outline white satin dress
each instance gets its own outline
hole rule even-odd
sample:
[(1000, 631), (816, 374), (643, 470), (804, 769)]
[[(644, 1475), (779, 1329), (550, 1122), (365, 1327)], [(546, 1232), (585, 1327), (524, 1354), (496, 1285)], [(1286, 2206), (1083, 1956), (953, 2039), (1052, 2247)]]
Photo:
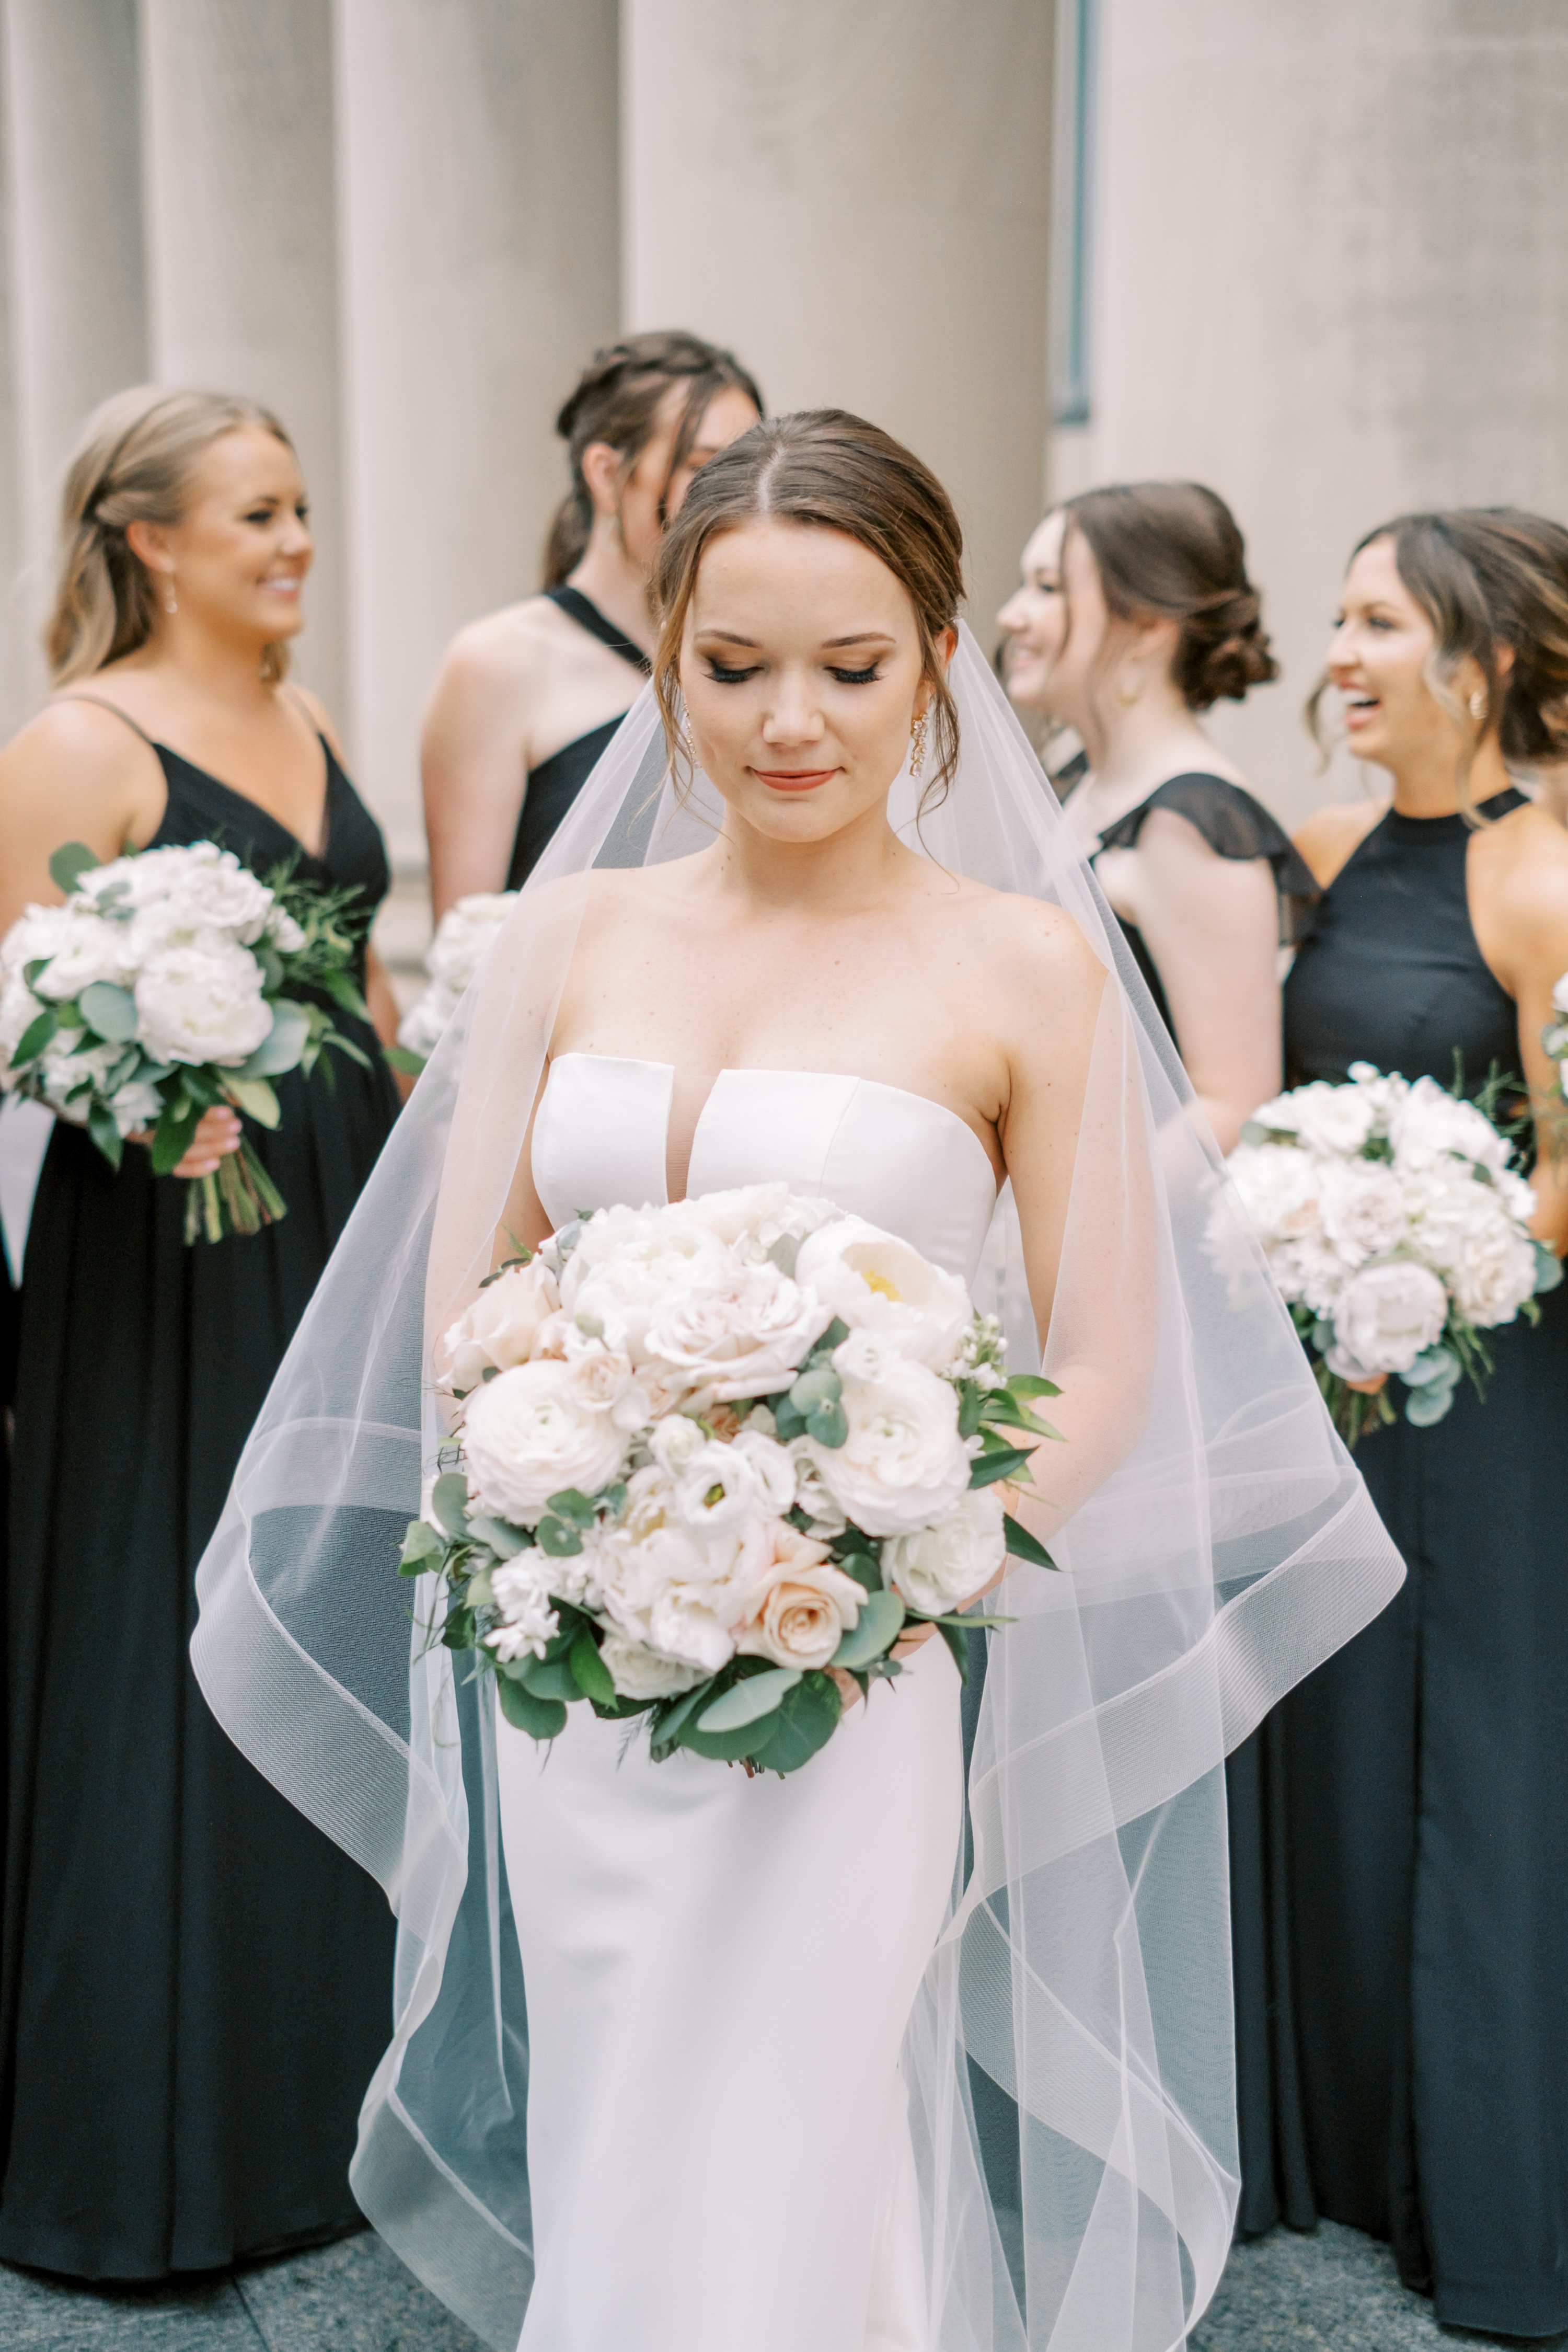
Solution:
[[(963, 1814), (959, 1681), (945, 1643), (930, 1642), (894, 1686), (874, 1687), (809, 1765), (783, 1781), (681, 1754), (655, 1766), (637, 1732), (571, 1708), (567, 1729), (548, 1751), (497, 1720), (500, 1823), (524, 1974), (529, 2051), (528, 2141), (537, 2274), (519, 2352), (926, 2352), (920, 2215), (898, 2059), (905, 2023), (952, 1893)], [(724, 1070), (700, 1115), (687, 1179), (691, 1195), (777, 1178), (886, 1227), (971, 1284), (995, 1205), (996, 1178), (979, 1139), (956, 1115), (927, 1098), (863, 1078), (804, 1072)], [(641, 1061), (568, 1054), (553, 1061), (531, 1148), (536, 1189), (553, 1224), (601, 1204), (664, 1202), (672, 1067)]]

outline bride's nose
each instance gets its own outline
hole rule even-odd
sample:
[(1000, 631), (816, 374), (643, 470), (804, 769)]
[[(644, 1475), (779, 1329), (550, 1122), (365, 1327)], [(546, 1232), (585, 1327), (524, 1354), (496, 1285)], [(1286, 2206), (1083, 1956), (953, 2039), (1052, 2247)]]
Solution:
[(825, 732), (825, 723), (821, 710), (805, 692), (792, 690), (786, 686), (778, 702), (763, 719), (762, 733), (767, 743), (779, 745), (816, 741)]

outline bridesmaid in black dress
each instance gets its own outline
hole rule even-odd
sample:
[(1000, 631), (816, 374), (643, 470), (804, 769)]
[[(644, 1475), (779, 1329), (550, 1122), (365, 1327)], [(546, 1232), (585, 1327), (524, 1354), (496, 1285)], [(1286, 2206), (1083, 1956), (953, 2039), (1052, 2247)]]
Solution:
[[(1299, 2227), (1320, 2213), (1391, 2241), (1406, 2285), (1433, 2295), (1439, 2323), (1529, 2338), (1568, 2329), (1568, 1567), (1562, 1507), (1563, 1433), (1568, 1427), (1568, 1287), (1544, 1297), (1540, 1328), (1521, 1323), (1486, 1335), (1497, 1362), (1484, 1404), (1462, 1383), (1448, 1418), (1427, 1429), (1399, 1418), (1362, 1439), (1356, 1462), (1410, 1572), (1388, 1610), (1277, 1711), (1269, 1798), (1272, 1877), (1250, 1926), (1278, 1956), (1273, 2190)], [(1343, 1081), (1353, 1060), (1437, 1080), (1475, 1090), (1493, 1067), (1543, 1090), (1552, 1074), (1539, 1046), (1552, 984), (1568, 967), (1568, 836), (1511, 785), (1508, 767), (1560, 759), (1568, 738), (1568, 530), (1522, 513), (1474, 511), (1404, 518), (1370, 535), (1351, 562), (1328, 661), (1354, 751), (1391, 772), (1391, 806), (1323, 811), (1300, 840), (1327, 894), (1285, 989), (1289, 1082)], [(1568, 1236), (1568, 1166), (1541, 1150), (1535, 1231), (1562, 1248)]]
[(544, 592), (465, 627), (448, 648), (426, 717), (422, 751), (434, 914), (437, 921), (461, 896), (521, 887), (646, 677), (655, 635), (648, 588), (660, 534), (700, 466), (759, 419), (763, 404), (756, 384), (732, 355), (685, 332), (640, 334), (598, 353), (559, 415), (556, 429), (570, 444), (572, 485), (549, 534)]
[[(78, 1127), (57, 1125), (35, 1197), (22, 1290), (7, 1620), (10, 1786), (0, 2004), (0, 2257), (79, 2277), (141, 2281), (319, 2241), (358, 2225), (347, 2179), (360, 2102), (388, 2036), (393, 1929), (381, 1891), (252, 1770), (209, 1716), (187, 1663), (194, 1570), (274, 1370), (392, 1122), (397, 1098), (372, 1031), (354, 1023), (369, 1067), (335, 1055), (331, 1074), (279, 1080), (280, 1128), (253, 1137), (288, 1205), (286, 1219), (254, 1236), (184, 1245), (183, 1183), (158, 1177), (134, 1143), (115, 1174)], [(0, 804), (9, 850), (0, 924), (54, 890), (47, 859), (72, 838), (100, 852), (215, 838), (264, 877), (291, 860), (304, 879), (355, 888), (361, 937), (389, 884), (383, 846), (313, 701), (280, 683), (312, 547), (294, 450), (268, 414), (214, 394), (122, 394), (92, 420), (68, 481), (65, 568), (49, 643), (58, 692), (0, 758)], [(176, 1176), (208, 1172), (238, 1139), (227, 1110), (207, 1113)], [(361, 971), (383, 1035), (395, 1019), (384, 977), (365, 950)]]

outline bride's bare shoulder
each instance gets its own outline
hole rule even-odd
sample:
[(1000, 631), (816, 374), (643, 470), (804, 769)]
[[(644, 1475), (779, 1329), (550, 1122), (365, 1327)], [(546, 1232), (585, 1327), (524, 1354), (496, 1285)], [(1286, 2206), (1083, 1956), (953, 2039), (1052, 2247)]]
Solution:
[(966, 955), (976, 956), (990, 982), (1004, 988), (1085, 986), (1097, 992), (1108, 966), (1073, 916), (1064, 908), (1025, 893), (1001, 890), (967, 880), (952, 914), (964, 940)]

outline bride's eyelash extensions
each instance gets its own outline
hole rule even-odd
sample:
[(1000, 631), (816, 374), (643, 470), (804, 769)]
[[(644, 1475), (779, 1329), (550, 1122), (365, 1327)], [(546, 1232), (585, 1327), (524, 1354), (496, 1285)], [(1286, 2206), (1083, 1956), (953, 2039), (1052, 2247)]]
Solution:
[[(757, 674), (758, 665), (742, 668), (732, 668), (718, 663), (714, 656), (708, 656), (710, 682), (728, 685), (744, 682)], [(879, 673), (874, 660), (869, 667), (856, 670), (831, 667), (830, 673), (838, 682), (849, 685), (858, 685), (874, 682)]]
[(837, 681), (848, 685), (856, 685), (873, 682), (879, 674), (874, 661), (863, 669), (854, 670), (832, 667), (831, 673)]

